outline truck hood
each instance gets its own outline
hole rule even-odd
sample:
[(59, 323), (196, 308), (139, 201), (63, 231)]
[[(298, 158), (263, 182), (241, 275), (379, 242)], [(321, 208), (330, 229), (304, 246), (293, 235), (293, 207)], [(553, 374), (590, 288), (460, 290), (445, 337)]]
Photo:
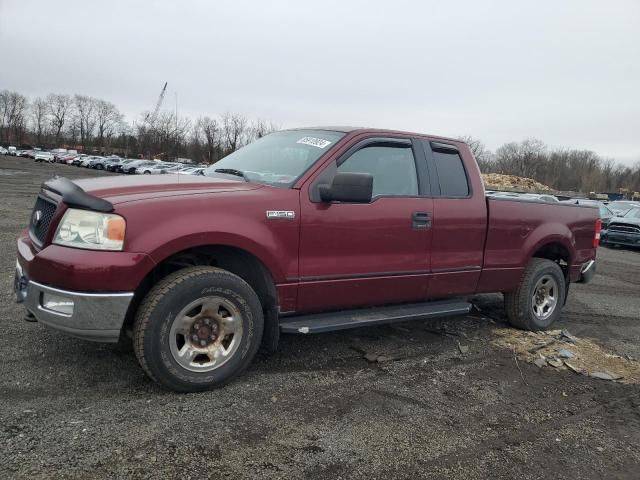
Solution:
[(622, 217), (616, 216), (618, 217), (613, 217), (610, 221), (609, 225), (615, 224), (630, 225), (640, 227), (640, 218), (632, 218)]
[(157, 175), (111, 176), (74, 180), (75, 184), (91, 195), (104, 199), (115, 204), (151, 198), (207, 193), (242, 191), (252, 190), (263, 187), (259, 184), (246, 182), (242, 180), (198, 176), (171, 174)]

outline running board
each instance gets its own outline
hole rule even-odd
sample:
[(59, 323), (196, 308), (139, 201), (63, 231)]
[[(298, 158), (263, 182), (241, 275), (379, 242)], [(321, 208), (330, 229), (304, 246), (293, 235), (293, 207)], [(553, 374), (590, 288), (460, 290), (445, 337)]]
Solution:
[(280, 317), (280, 329), (282, 333), (305, 334), (326, 332), (375, 325), (421, 319), (468, 314), (472, 308), (472, 304), (462, 300), (444, 300), (424, 303), (369, 308), (334, 312), (284, 317)]

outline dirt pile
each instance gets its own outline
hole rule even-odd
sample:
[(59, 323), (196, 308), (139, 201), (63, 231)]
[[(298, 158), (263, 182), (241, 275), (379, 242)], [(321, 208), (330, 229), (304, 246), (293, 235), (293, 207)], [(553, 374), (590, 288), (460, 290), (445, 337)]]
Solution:
[(551, 191), (551, 188), (532, 179), (518, 176), (491, 173), (489, 174), (482, 174), (483, 181), (487, 189), (500, 190), (507, 189), (521, 191)]
[(497, 339), (493, 342), (496, 346), (512, 350), (519, 360), (523, 360), (543, 368), (570, 370), (575, 373), (605, 380), (610, 380), (636, 384), (640, 383), (640, 363), (631, 357), (612, 354), (590, 340), (575, 337), (565, 330), (555, 330), (543, 332), (531, 332), (518, 330), (510, 328), (500, 328), (496, 330)]

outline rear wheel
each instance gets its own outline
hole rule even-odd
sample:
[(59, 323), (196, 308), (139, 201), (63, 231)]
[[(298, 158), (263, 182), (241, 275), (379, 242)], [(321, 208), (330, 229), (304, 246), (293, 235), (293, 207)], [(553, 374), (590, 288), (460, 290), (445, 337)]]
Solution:
[(251, 287), (239, 277), (227, 271), (211, 267), (192, 267), (177, 272), (164, 278), (147, 294), (138, 311), (134, 325), (134, 351), (145, 372), (154, 380), (170, 389), (183, 392), (199, 391), (225, 384), (241, 373), (249, 364), (259, 348), (263, 330), (263, 313), (258, 297)]
[(535, 331), (548, 329), (559, 317), (565, 299), (566, 285), (563, 271), (557, 263), (548, 259), (534, 258), (528, 264), (519, 286), (515, 291), (504, 294), (506, 311), (510, 324), (518, 328)]

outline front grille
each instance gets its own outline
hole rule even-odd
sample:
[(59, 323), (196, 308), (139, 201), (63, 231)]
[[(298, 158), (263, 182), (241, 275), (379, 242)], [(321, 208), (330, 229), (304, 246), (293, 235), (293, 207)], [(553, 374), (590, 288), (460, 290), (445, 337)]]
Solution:
[(609, 231), (614, 232), (640, 234), (640, 227), (633, 225), (617, 223), (612, 223), (609, 227)]
[(38, 195), (29, 223), (29, 231), (32, 239), (36, 242), (38, 246), (42, 246), (45, 239), (57, 207), (56, 204)]

